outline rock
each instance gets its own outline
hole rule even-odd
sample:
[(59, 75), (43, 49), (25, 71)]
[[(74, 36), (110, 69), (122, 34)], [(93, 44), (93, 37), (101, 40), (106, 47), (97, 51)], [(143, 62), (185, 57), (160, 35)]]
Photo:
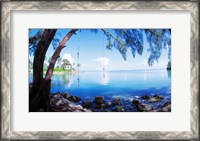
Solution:
[(105, 103), (104, 97), (100, 96), (96, 96), (94, 102), (96, 105), (100, 105), (104, 103)]
[(110, 108), (112, 105), (112, 103), (111, 102), (107, 102), (105, 106), (106, 108)]
[[(74, 103), (69, 101), (66, 97), (67, 96), (64, 96), (59, 93), (55, 94), (54, 94), (50, 100), (50, 103), (53, 111), (58, 112), (92, 112), (89, 110), (85, 109), (80, 105), (78, 105)], [(70, 100), (76, 101), (80, 100), (79, 97), (74, 96), (70, 97), (73, 98)]]
[(162, 107), (162, 111), (165, 112), (170, 112), (171, 110), (171, 102), (166, 102)]
[(125, 110), (123, 106), (122, 107), (118, 107), (114, 108), (114, 110), (112, 111), (117, 112), (124, 112)]
[(92, 112), (90, 110), (84, 109), (83, 108), (81, 105), (77, 105), (74, 103), (73, 103), (69, 105), (68, 110), (70, 112)]
[(119, 98), (115, 98), (112, 102), (113, 107), (114, 106), (119, 105), (121, 105), (121, 102)]
[(103, 109), (102, 112), (110, 112), (110, 110), (108, 109)]
[(158, 102), (162, 100), (163, 98), (163, 96), (155, 95), (149, 99), (148, 102)]
[(91, 111), (95, 112), (98, 112), (98, 109), (94, 109)]
[(64, 106), (65, 104), (63, 100), (61, 99), (60, 99), (54, 104), (57, 106)]
[(59, 93), (57, 93), (51, 96), (52, 98), (50, 100), (50, 104), (52, 108), (53, 111), (59, 112), (62, 111), (60, 112), (64, 111), (68, 111), (66, 110), (69, 105), (70, 102)]
[(148, 100), (151, 98), (147, 95), (143, 95), (145, 96), (141, 96), (141, 99)]
[(136, 99), (134, 99), (133, 98), (132, 103), (136, 105), (140, 104), (140, 101)]
[(93, 103), (91, 102), (83, 101), (82, 106), (84, 107), (82, 108), (86, 108), (89, 109), (93, 107)]
[(152, 110), (154, 109), (150, 106), (149, 105), (140, 103), (140, 104), (137, 105), (138, 111), (143, 112), (147, 112)]
[(66, 95), (68, 96), (67, 100), (68, 99), (73, 102), (78, 102), (82, 99), (80, 97), (76, 96), (72, 96)]
[(78, 102), (82, 99), (80, 97), (76, 96), (72, 96), (72, 101), (74, 102)]
[(68, 93), (64, 93), (63, 96), (68, 99), (71, 97), (72, 97), (72, 95)]
[(93, 108), (97, 109), (102, 109), (106, 108), (106, 106), (103, 102), (103, 104), (97, 105)]

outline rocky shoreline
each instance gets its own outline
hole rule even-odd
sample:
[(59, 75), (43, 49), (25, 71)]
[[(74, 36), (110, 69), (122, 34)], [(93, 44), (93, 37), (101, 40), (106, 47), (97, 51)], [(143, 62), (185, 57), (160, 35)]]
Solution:
[[(92, 100), (82, 100), (80, 97), (72, 95), (68, 93), (62, 93), (62, 94), (58, 92), (54, 94), (50, 94), (50, 103), (51, 107), (54, 112), (171, 112), (171, 102), (169, 101), (163, 102), (164, 97), (160, 95), (154, 95), (152, 96), (144, 95), (138, 98), (136, 98), (125, 100), (121, 98), (113, 98), (109, 100), (105, 100), (103, 96), (97, 96)], [(154, 103), (159, 103), (157, 107), (151, 105), (156, 104)]]

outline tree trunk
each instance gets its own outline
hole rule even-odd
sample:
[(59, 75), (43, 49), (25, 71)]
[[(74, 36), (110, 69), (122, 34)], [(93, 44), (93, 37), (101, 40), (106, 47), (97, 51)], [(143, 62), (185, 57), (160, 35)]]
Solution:
[[(38, 91), (39, 90), (41, 85), (43, 81), (43, 66), (45, 58), (45, 57), (47, 50), (48, 49), (51, 42), (54, 37), (57, 30), (55, 29), (45, 29), (43, 34), (36, 49), (34, 56), (33, 67), (33, 81), (32, 90), (30, 94), (29, 95), (29, 111), (36, 111), (37, 107), (38, 109), (39, 102), (33, 100), (38, 98), (40, 99), (40, 96), (37, 95)], [(41, 100), (37, 100), (40, 101), (42, 101)]]
[[(46, 73), (45, 79), (40, 79), (38, 86), (39, 86), (37, 90), (34, 92), (36, 92), (34, 97), (32, 101), (32, 105), (31, 105), (33, 109), (30, 110), (35, 111), (37, 111), (41, 109), (45, 111), (51, 111), (51, 109), (49, 97), (51, 85), (51, 79), (53, 72), (54, 67), (58, 58), (59, 58), (61, 50), (64, 48), (66, 43), (77, 30), (78, 29), (72, 29), (71, 31), (66, 34), (66, 35), (60, 43), (58, 47), (56, 49), (52, 57)], [(43, 69), (43, 66), (42, 67)]]

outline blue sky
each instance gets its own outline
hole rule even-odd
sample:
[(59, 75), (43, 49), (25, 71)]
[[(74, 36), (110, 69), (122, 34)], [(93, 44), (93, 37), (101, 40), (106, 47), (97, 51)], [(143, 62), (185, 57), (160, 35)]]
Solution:
[[(73, 35), (66, 45), (68, 45), (62, 51), (60, 56), (67, 59), (72, 63), (73, 63), (77, 64), (78, 60), (77, 61), (78, 44), (79, 46), (79, 62), (81, 65), (80, 70), (102, 70), (104, 66), (106, 70), (135, 70), (156, 69), (165, 69), (167, 65), (168, 61), (168, 51), (167, 49), (163, 49), (162, 54), (159, 60), (159, 62), (155, 62), (152, 67), (147, 64), (149, 53), (150, 52), (146, 52), (150, 45), (146, 42), (145, 36), (144, 39), (144, 48), (142, 56), (141, 56), (137, 54), (135, 58), (133, 58), (131, 51), (132, 50), (128, 50), (127, 55), (127, 61), (124, 61), (124, 60), (119, 52), (119, 51), (114, 48), (111, 50), (106, 49), (106, 44), (107, 40), (105, 34), (104, 36), (102, 31), (97, 32), (99, 33), (94, 33), (90, 31), (86, 30), (81, 30), (83, 31), (76, 31), (77, 35)], [(70, 29), (58, 29), (56, 35), (54, 36), (58, 38), (61, 40), (66, 35), (69, 30)], [(47, 58), (51, 57), (53, 54), (54, 50), (51, 44), (46, 54)], [(80, 37), (80, 43), (79, 40), (79, 35)]]

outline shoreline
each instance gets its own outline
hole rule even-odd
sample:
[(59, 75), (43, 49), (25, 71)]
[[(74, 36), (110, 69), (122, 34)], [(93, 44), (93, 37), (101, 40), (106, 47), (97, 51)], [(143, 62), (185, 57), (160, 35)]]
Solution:
[[(62, 93), (58, 92), (53, 94), (53, 93), (49, 95), (50, 99), (50, 104), (54, 112), (171, 112), (171, 100), (169, 101), (164, 101), (164, 97), (160, 95), (148, 96), (150, 95), (144, 95), (138, 98), (131, 98), (128, 100), (124, 100), (121, 98), (116, 98), (106, 99), (102, 96), (96, 96), (91, 100), (84, 100), (77, 96), (72, 95), (68, 93)], [(151, 106), (155, 104), (157, 106)]]

